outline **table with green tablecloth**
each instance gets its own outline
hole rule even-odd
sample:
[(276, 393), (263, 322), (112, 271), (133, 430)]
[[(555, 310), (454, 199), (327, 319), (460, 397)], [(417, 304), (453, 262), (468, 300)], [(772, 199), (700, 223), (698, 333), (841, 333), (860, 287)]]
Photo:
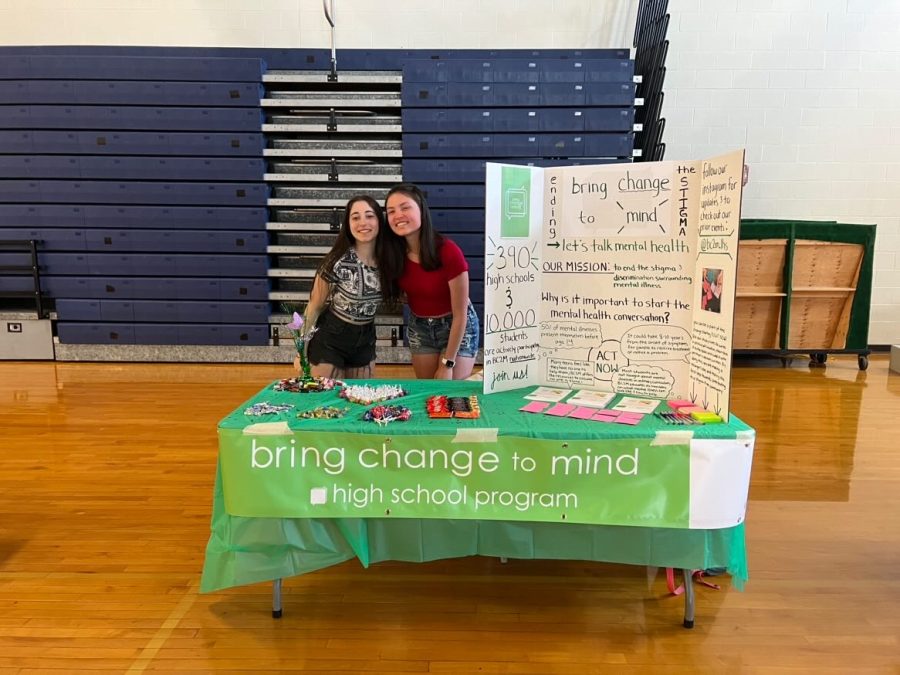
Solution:
[[(726, 568), (739, 588), (748, 579), (743, 521), (755, 433), (733, 415), (727, 423), (700, 425), (680, 424), (649, 414), (633, 425), (520, 412), (532, 387), (482, 396), (480, 382), (403, 381), (406, 396), (383, 403), (407, 406), (412, 418), (383, 425), (362, 419), (370, 405), (352, 404), (338, 396), (339, 389), (318, 393), (276, 392), (272, 383), (220, 421), (212, 527), (201, 584), (202, 592), (300, 575), (356, 558), (365, 566), (387, 560), (418, 562), (475, 555), (505, 558), (587, 560), (690, 569)], [(465, 398), (476, 396), (481, 415), (475, 419), (427, 417), (427, 398), (438, 395)], [(298, 414), (330, 406), (348, 409), (341, 418), (302, 418)], [(263, 402), (292, 408), (263, 416), (246, 415), (248, 407)]]

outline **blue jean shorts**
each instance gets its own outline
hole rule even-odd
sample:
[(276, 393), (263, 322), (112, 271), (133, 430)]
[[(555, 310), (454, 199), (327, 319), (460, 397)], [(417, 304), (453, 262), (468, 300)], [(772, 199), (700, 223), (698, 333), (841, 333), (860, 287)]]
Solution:
[[(410, 311), (408, 325), (408, 336), (410, 349), (413, 354), (434, 354), (443, 352), (448, 343), (452, 321), (452, 315), (435, 318), (418, 317)], [(479, 347), (480, 327), (478, 317), (471, 303), (468, 305), (466, 326), (457, 356), (472, 358), (476, 356)]]

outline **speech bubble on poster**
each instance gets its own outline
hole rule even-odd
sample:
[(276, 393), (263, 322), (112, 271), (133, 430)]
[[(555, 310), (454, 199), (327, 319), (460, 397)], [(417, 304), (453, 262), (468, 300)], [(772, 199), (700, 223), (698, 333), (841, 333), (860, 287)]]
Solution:
[(601, 343), (599, 347), (591, 351), (591, 356), (594, 362), (594, 376), (596, 380), (603, 381), (611, 381), (614, 375), (629, 363), (620, 350), (621, 344), (619, 340), (606, 340)]
[(671, 395), (674, 384), (674, 375), (666, 369), (657, 366), (643, 365), (631, 365), (621, 369), (612, 379), (614, 391), (626, 391), (631, 395), (655, 398), (666, 398)]
[(581, 346), (587, 343), (592, 345), (602, 343), (602, 333), (600, 325), (595, 322), (557, 321), (542, 321), (540, 325), (542, 346), (556, 347), (560, 348)]
[(680, 327), (651, 324), (635, 327), (625, 332), (621, 339), (621, 353), (631, 361), (655, 361), (682, 360), (687, 362), (690, 354), (691, 344), (690, 335), (686, 329)]
[(577, 387), (594, 386), (593, 365), (590, 361), (554, 358), (547, 358), (547, 378), (549, 382), (556, 384), (564, 384), (570, 387)]

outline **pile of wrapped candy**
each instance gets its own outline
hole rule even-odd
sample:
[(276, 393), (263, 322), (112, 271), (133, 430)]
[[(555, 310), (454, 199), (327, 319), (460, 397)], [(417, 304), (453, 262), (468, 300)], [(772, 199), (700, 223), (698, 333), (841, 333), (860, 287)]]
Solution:
[(480, 417), (480, 409), (476, 395), (465, 397), (449, 397), (441, 395), (428, 397), (426, 404), (427, 411), (429, 418), (461, 418), (474, 419)]
[(368, 421), (372, 421), (384, 425), (393, 421), (406, 421), (410, 419), (412, 414), (411, 410), (405, 406), (397, 405), (378, 405), (366, 411), (363, 415), (363, 420)]
[(248, 416), (259, 416), (282, 413), (290, 410), (295, 406), (286, 404), (272, 404), (268, 402), (260, 402), (252, 405), (246, 409), (245, 408), (244, 414)]
[(333, 406), (321, 406), (310, 410), (301, 412), (297, 414), (297, 418), (308, 419), (332, 419), (344, 417), (349, 412), (350, 408), (348, 407), (341, 408)]
[(339, 396), (351, 402), (366, 405), (404, 396), (408, 393), (400, 385), (379, 385), (375, 386), (365, 385), (348, 385), (344, 384), (339, 394)]
[(304, 393), (328, 391), (334, 388), (340, 381), (329, 378), (320, 377), (316, 377), (308, 379), (297, 377), (283, 379), (276, 383), (273, 388), (276, 391), (282, 391), (298, 393)]

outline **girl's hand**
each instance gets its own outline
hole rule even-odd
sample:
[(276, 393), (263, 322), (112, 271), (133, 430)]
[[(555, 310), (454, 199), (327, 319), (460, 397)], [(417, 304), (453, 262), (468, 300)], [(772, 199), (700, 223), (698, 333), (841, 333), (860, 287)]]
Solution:
[(299, 354), (294, 356), (293, 365), (295, 370), (299, 373), (301, 369), (301, 366)]
[(453, 380), (453, 369), (445, 366), (439, 363), (437, 368), (433, 376), (433, 379), (440, 380)]

